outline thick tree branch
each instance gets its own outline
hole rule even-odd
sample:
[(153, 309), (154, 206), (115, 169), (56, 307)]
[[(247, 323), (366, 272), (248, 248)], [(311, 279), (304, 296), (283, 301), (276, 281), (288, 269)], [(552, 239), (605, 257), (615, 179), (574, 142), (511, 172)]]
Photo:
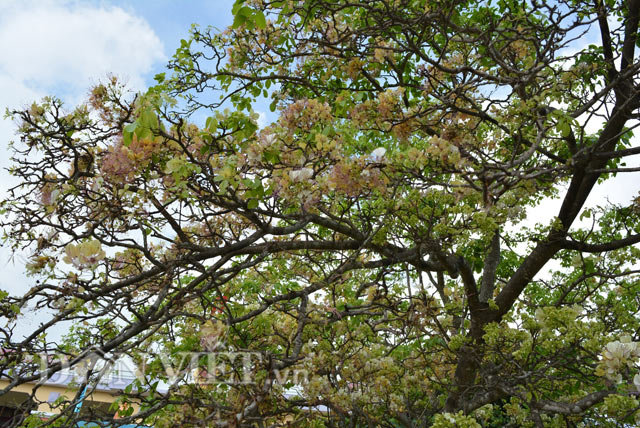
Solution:
[(640, 233), (635, 235), (632, 235), (625, 238), (605, 243), (593, 244), (571, 240), (564, 240), (559, 243), (563, 249), (577, 250), (577, 251), (593, 253), (598, 253), (620, 249), (640, 242)]
[(608, 65), (607, 76), (607, 83), (608, 83), (614, 80), (617, 73), (615, 68), (613, 50), (610, 30), (608, 24), (608, 15), (606, 11), (606, 7), (604, 1), (598, 0), (594, 0), (595, 5), (598, 13), (598, 21), (602, 43), (604, 58)]
[(500, 261), (500, 238), (499, 231), (496, 231), (490, 243), (489, 250), (484, 261), (484, 266), (479, 298), (481, 303), (487, 303), (489, 299), (493, 297), (493, 292), (495, 287), (496, 271)]
[(638, 29), (638, 25), (640, 16), (640, 0), (628, 0), (625, 2), (626, 10), (626, 17), (624, 35), (624, 40), (622, 49), (621, 64), (621, 71), (623, 71), (633, 63), (635, 53)]
[[(568, 415), (574, 415), (579, 414), (601, 402), (607, 397), (616, 392), (615, 386), (608, 382), (608, 388), (606, 389), (594, 392), (573, 403), (561, 402), (557, 402), (546, 400), (541, 400), (530, 402), (531, 405), (540, 410), (547, 412)], [(527, 394), (516, 388), (504, 385), (498, 386), (505, 394), (515, 396), (527, 401)]]

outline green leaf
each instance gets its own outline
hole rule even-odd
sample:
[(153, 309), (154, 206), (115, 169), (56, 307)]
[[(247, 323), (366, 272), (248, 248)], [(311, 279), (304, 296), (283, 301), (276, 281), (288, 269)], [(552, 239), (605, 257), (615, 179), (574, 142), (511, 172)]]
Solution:
[(239, 12), (238, 11), (243, 5), (245, 1), (246, 0), (236, 0), (233, 6), (232, 7), (232, 14), (235, 15)]
[(252, 29), (256, 23), (255, 21), (256, 17), (254, 10), (247, 6), (243, 6), (236, 11), (232, 28), (237, 28), (244, 24), (250, 29)]
[(19, 305), (15, 304), (11, 304), (10, 307), (11, 311), (16, 314), (20, 314), (21, 313), (21, 309)]
[(266, 19), (264, 13), (261, 11), (257, 10), (254, 14), (255, 23), (257, 27), (261, 29), (265, 29), (266, 27)]
[(563, 137), (567, 137), (571, 134), (571, 129), (570, 124), (564, 121), (558, 121), (557, 126), (556, 124), (556, 129), (561, 136)]
[(246, 6), (243, 6), (243, 7), (239, 9), (237, 14), (243, 16), (247, 18), (251, 17), (253, 15), (253, 11), (250, 7)]
[(234, 20), (232, 26), (234, 29), (239, 27), (245, 23), (246, 19), (246, 17), (242, 15), (238, 14), (236, 16), (235, 14)]
[(129, 131), (125, 129), (123, 131), (123, 143), (125, 146), (129, 146), (131, 144), (133, 137), (133, 131)]
[(137, 122), (133, 122), (133, 123), (127, 125), (123, 128), (125, 132), (134, 133), (137, 127)]
[(147, 128), (148, 129), (153, 128), (157, 128), (158, 119), (155, 113), (152, 108), (145, 108), (141, 113), (139, 121), (143, 128)]
[(264, 161), (274, 164), (278, 163), (280, 160), (279, 155), (280, 154), (276, 151), (265, 150), (263, 154)]
[(150, 127), (140, 127), (136, 130), (135, 134), (139, 139), (143, 139), (152, 137), (153, 133)]
[(208, 117), (205, 122), (205, 126), (207, 130), (211, 132), (215, 132), (218, 126), (218, 120), (213, 117)]
[(248, 201), (247, 205), (248, 209), (254, 209), (258, 207), (259, 203), (260, 202), (256, 199), (252, 199)]

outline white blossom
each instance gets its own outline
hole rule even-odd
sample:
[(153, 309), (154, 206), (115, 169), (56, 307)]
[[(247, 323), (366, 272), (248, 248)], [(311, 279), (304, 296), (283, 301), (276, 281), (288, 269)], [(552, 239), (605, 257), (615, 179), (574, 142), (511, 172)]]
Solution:
[(302, 181), (310, 179), (313, 175), (314, 172), (312, 168), (311, 168), (305, 167), (307, 168), (302, 168), (295, 170), (290, 171), (289, 175), (292, 181)]
[(262, 137), (262, 141), (264, 146), (267, 147), (271, 145), (275, 140), (275, 134), (270, 133), (268, 134), (263, 134)]
[(381, 159), (386, 153), (386, 149), (383, 147), (379, 147), (377, 148), (371, 152), (371, 157), (374, 159)]
[[(619, 372), (622, 368), (626, 366), (630, 368), (634, 366), (640, 359), (640, 343), (632, 341), (631, 337), (627, 336), (622, 336), (619, 341), (612, 341), (607, 344), (603, 352), (603, 359), (601, 363), (601, 369), (608, 378), (619, 382), (623, 379)], [(634, 377), (634, 384), (638, 385), (640, 382), (640, 376)]]

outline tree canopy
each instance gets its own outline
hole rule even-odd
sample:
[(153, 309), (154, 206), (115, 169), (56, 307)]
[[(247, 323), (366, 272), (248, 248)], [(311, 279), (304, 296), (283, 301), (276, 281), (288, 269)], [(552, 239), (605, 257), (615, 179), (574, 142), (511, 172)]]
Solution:
[[(223, 31), (196, 26), (145, 94), (132, 94), (115, 78), (93, 88), (86, 103), (68, 109), (54, 96), (11, 113), (18, 126), (11, 173), (21, 181), (2, 205), (6, 240), (17, 250), (30, 253), (31, 289), (23, 296), (2, 296), (2, 373), (12, 381), (3, 392), (39, 376), (34, 355), (65, 355), (73, 367), (92, 354), (130, 359), (144, 368), (119, 401), (138, 403), (115, 422), (168, 426), (434, 427), (525, 426), (629, 426), (639, 420), (640, 303), (640, 197), (630, 193), (626, 204), (584, 205), (595, 186), (617, 175), (638, 172), (624, 161), (640, 152), (634, 133), (640, 108), (639, 62), (636, 56), (640, 0), (509, 0), (303, 0), (299, 1), (237, 0), (233, 26)], [(184, 354), (197, 355), (202, 368), (171, 384), (165, 361), (184, 369)], [(25, 311), (37, 311), (42, 321), (26, 339), (11, 333)], [(558, 197), (561, 208), (544, 220), (527, 217), (527, 210)], [(255, 106), (267, 99), (275, 120), (259, 128)], [(72, 425), (74, 399), (69, 399), (66, 413), (46, 423)], [(225, 357), (217, 371), (205, 369), (213, 355)], [(48, 338), (60, 326), (70, 331), (62, 342)], [(54, 357), (46, 369), (50, 375), (65, 365)], [(235, 378), (210, 380), (225, 371)]]

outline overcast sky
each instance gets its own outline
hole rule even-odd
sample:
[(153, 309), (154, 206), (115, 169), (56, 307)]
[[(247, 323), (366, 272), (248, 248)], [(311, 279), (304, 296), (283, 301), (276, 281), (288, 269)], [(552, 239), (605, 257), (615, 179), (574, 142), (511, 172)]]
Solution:
[[(0, 108), (3, 113), (6, 107), (14, 108), (27, 105), (45, 95), (57, 95), (71, 106), (83, 99), (89, 87), (112, 73), (124, 79), (132, 88), (142, 90), (153, 82), (152, 77), (163, 70), (167, 60), (179, 44), (180, 39), (186, 37), (191, 24), (195, 23), (223, 28), (231, 23), (231, 7), (234, 0), (117, 0), (107, 1), (77, 0), (0, 0)], [(631, 173), (596, 189), (589, 201), (590, 206), (601, 203), (607, 198), (618, 203), (626, 203), (640, 191), (640, 181)], [(9, 262), (9, 251), (0, 248), (0, 288), (16, 293), (30, 288), (30, 280), (23, 276), (23, 258)], [(13, 137), (13, 123), (0, 118), (0, 143), (5, 149), (4, 156), (0, 156), (0, 167), (8, 167), (6, 145)], [(547, 219), (557, 214), (559, 201), (546, 203), (531, 211), (531, 220)], [(0, 171), (0, 198), (10, 183), (10, 179), (5, 170)]]

